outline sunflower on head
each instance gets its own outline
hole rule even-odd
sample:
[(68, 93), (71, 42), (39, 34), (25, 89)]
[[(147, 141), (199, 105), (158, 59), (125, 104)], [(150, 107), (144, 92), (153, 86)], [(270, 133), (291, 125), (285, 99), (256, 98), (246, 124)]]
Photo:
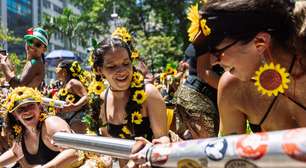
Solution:
[[(12, 133), (12, 137), (8, 137), (11, 139), (15, 139), (20, 140), (21, 136), (22, 135), (24, 131), (24, 127), (20, 122), (16, 120), (12, 113), (13, 113), (18, 109), (23, 106), (30, 103), (32, 104), (34, 103), (38, 104), (42, 103), (42, 99), (43, 95), (36, 89), (31, 88), (27, 87), (18, 87), (14, 89), (8, 94), (3, 106), (5, 110), (2, 114), (1, 114), (4, 119), (5, 124), (3, 125), (5, 126), (7, 131)], [(43, 113), (41, 110), (40, 115), (41, 117)], [(44, 119), (47, 117), (45, 115)]]
[(124, 41), (126, 43), (130, 43), (132, 41), (132, 37), (128, 31), (125, 27), (120, 27), (116, 28), (116, 30), (112, 33), (112, 37), (117, 37)]
[(198, 8), (198, 4), (195, 5), (190, 7), (188, 10), (187, 18), (191, 21), (191, 24), (188, 30), (189, 40), (191, 42), (192, 42), (201, 34), (203, 34), (205, 36), (207, 36), (211, 34), (211, 29), (207, 26), (206, 21), (207, 23), (206, 19), (202, 18), (201, 17)]

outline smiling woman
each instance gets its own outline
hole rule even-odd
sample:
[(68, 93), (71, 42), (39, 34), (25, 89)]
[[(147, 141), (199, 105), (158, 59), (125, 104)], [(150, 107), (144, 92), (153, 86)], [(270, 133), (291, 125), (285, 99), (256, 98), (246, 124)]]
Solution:
[(166, 114), (166, 107), (161, 95), (153, 85), (144, 83), (144, 78), (142, 74), (135, 69), (132, 65), (130, 46), (118, 37), (110, 37), (102, 41), (94, 51), (94, 68), (98, 74), (104, 77), (109, 82), (110, 86), (106, 91), (101, 94), (101, 98), (104, 102), (101, 109), (100, 117), (105, 126), (101, 130), (102, 136), (109, 136), (121, 138), (133, 139), (137, 137), (143, 137), (150, 141), (154, 141), (158, 143), (169, 143)]
[(55, 116), (49, 116), (43, 111), (43, 107), (41, 106), (42, 96), (40, 92), (31, 88), (25, 87), (17, 87), (8, 95), (4, 104), (6, 111), (2, 114), (5, 119), (5, 129), (12, 147), (0, 156), (0, 167), (5, 166), (18, 161), (23, 167), (33, 167), (37, 166), (50, 167), (64, 167), (70, 165), (72, 161), (76, 160), (78, 156), (74, 150), (70, 149), (63, 150), (52, 143), (52, 137), (54, 133), (58, 131), (71, 132), (68, 124), (60, 118)]
[(218, 106), (220, 111), (221, 131), (224, 135), (235, 133), (245, 133), (248, 120), (253, 132), (280, 130), (306, 126), (306, 100), (305, 95), (306, 91), (305, 86), (306, 79), (305, 68), (305, 31), (305, 1), (279, 0), (210, 0), (204, 4), (199, 18), (198, 23), (204, 22), (212, 31), (208, 34), (202, 33), (201, 28), (195, 33), (190, 35), (197, 34), (192, 40), (198, 51), (212, 55), (218, 58), (212, 57), (214, 64), (219, 64), (227, 70), (220, 79), (218, 87)]

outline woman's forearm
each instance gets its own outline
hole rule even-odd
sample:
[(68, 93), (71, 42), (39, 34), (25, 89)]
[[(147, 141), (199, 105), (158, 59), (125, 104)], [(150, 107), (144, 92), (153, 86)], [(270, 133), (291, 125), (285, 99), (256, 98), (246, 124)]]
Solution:
[(14, 76), (15, 78), (15, 76), (14, 72), (10, 70), (9, 66), (3, 66), (3, 70), (2, 68), (3, 72), (3, 74), (4, 74), (7, 81), (10, 81)]
[(10, 149), (4, 153), (0, 156), (0, 167), (3, 167), (18, 161), (18, 158), (14, 153), (12, 149)]
[(77, 151), (73, 149), (66, 149), (57, 155), (56, 157), (46, 164), (41, 167), (46, 168), (52, 168), (63, 167), (67, 167), (67, 166), (72, 164), (73, 162), (77, 160), (79, 156), (78, 155)]
[(72, 111), (76, 111), (80, 110), (83, 106), (87, 104), (88, 100), (88, 96), (84, 96), (82, 97), (81, 98), (78, 102), (77, 101), (74, 105), (74, 109), (73, 107)]

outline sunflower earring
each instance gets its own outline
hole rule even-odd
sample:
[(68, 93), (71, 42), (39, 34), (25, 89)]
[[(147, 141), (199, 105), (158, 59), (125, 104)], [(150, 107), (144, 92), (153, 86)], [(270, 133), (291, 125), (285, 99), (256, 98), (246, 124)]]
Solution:
[(287, 73), (286, 69), (281, 67), (280, 64), (276, 64), (276, 65), (272, 62), (269, 64), (264, 61), (263, 60), (264, 64), (255, 72), (255, 76), (251, 79), (255, 79), (255, 87), (256, 85), (258, 91), (263, 95), (267, 94), (268, 96), (272, 96), (272, 93), (275, 97), (276, 96), (280, 93), (284, 93), (284, 89), (288, 89), (288, 84), (290, 81), (289, 77), (289, 73)]

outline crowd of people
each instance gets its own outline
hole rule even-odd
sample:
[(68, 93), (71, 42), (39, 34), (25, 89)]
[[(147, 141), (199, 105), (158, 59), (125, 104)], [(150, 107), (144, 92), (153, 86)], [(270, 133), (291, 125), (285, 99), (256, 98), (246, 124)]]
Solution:
[[(20, 76), (16, 74), (6, 55), (0, 54), (0, 68), (4, 75), (1, 93), (1, 146), (0, 167), (17, 163), (14, 167), (64, 167), (73, 163), (74, 168), (90, 164), (85, 161), (95, 161), (94, 167), (112, 167), (112, 159), (107, 156), (70, 149), (64, 149), (54, 144), (52, 137), (58, 131), (136, 140), (140, 143), (163, 144), (191, 139), (214, 137), (226, 135), (289, 129), (306, 126), (306, 89), (305, 85), (306, 79), (306, 30), (306, 3), (302, 1), (295, 2), (290, 0), (210, 0), (200, 5), (191, 6), (188, 11), (188, 19), (192, 22), (188, 31), (190, 44), (184, 52), (184, 59), (176, 66), (169, 64), (157, 73), (152, 74), (137, 51), (133, 40), (126, 28), (120, 27), (95, 46), (89, 57), (91, 71), (84, 70), (78, 61), (60, 61), (56, 68), (57, 81), (42, 86), (44, 75), (44, 55), (48, 46), (48, 33), (43, 29), (38, 27), (29, 29), (24, 37), (26, 54), (26, 64)], [(120, 167), (146, 167), (150, 166), (138, 152), (145, 145), (137, 145), (130, 156), (130, 160), (119, 160)], [(61, 108), (55, 106), (53, 100), (47, 105), (43, 103), (43, 97), (66, 102)]]

